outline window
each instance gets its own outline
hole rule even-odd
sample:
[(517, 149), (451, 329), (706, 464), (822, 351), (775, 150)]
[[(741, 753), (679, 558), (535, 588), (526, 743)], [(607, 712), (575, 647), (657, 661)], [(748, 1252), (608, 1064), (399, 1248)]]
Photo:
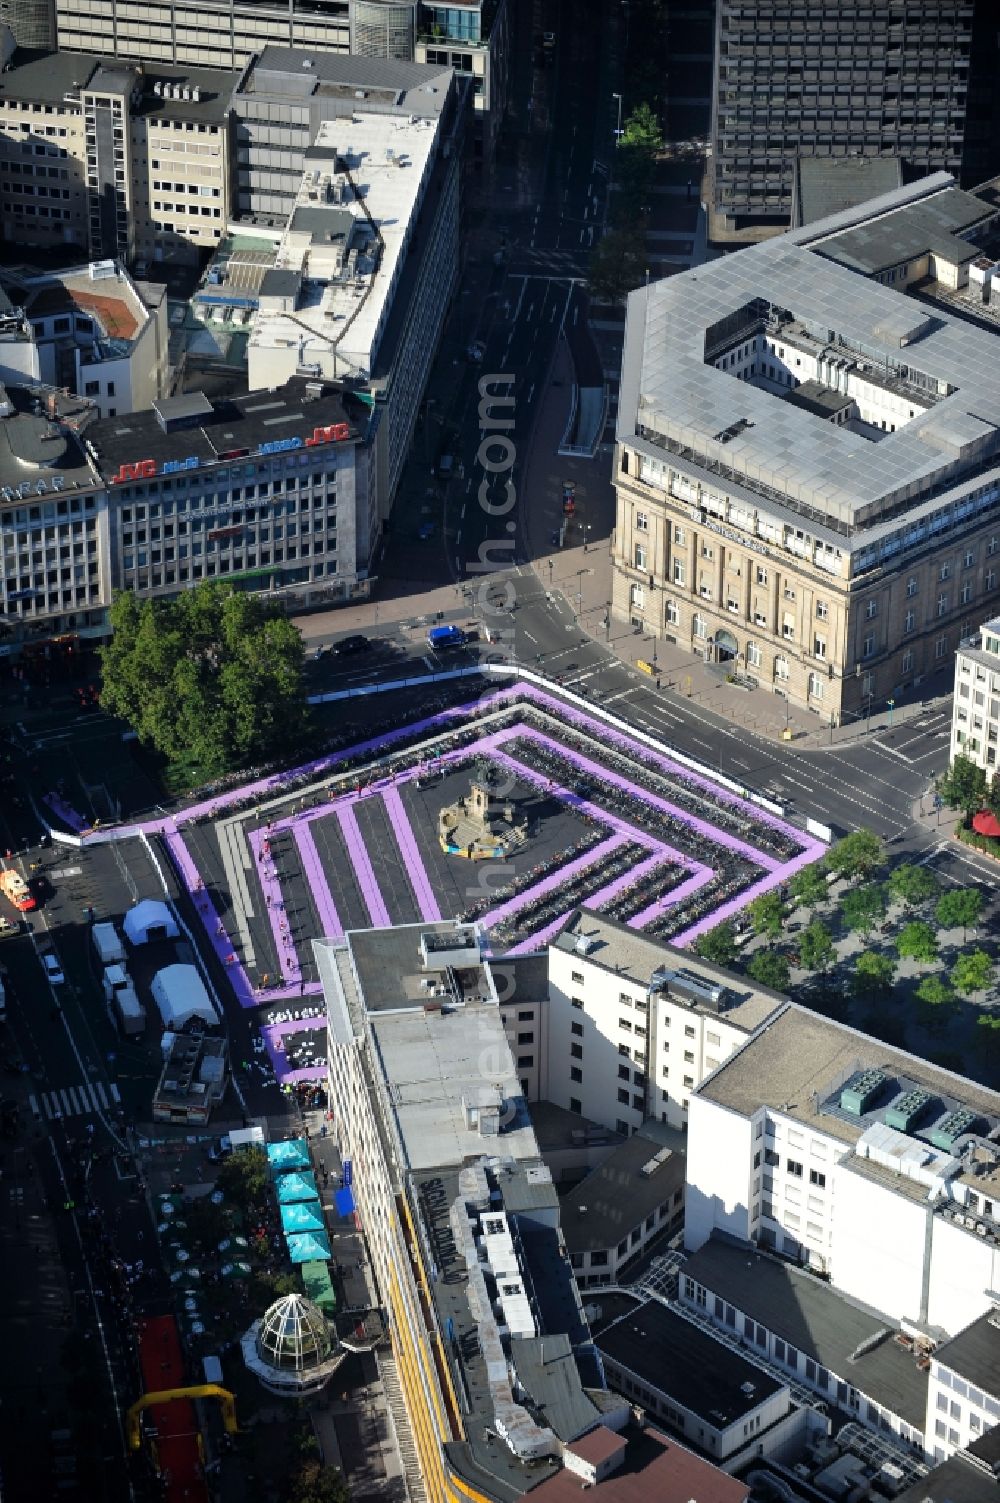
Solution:
[(757, 565), (755, 575), (757, 585), (767, 585), (768, 581), (768, 573), (767, 568)]
[(866, 602), (865, 615), (867, 620), (875, 619), (878, 614), (878, 602), (876, 598), (871, 598)]
[(824, 689), (824, 682), (821, 676), (815, 672), (811, 672), (808, 677), (808, 694), (810, 698), (819, 699), (823, 699)]
[(674, 557), (672, 567), (672, 577), (675, 584), (685, 585), (686, 581), (686, 565), (684, 561)]
[(814, 637), (814, 656), (820, 660), (825, 660), (827, 651), (827, 646), (825, 638), (816, 634)]
[(963, 558), (963, 567), (967, 569), (973, 566), (975, 561), (975, 555), (973, 549), (967, 549)]
[(648, 514), (641, 511), (637, 511), (635, 517), (635, 530), (643, 532), (648, 532), (649, 526)]
[(904, 675), (912, 672), (914, 663), (914, 655), (913, 651), (909, 649), (903, 653), (901, 660), (901, 670)]
[(918, 587), (918, 583), (916, 577), (910, 576), (907, 581), (906, 590), (907, 597), (912, 597), (917, 593)]
[(534, 1065), (534, 1060), (533, 1055), (520, 1055), (517, 1060), (517, 1065), (518, 1069), (531, 1069)]
[(630, 994), (622, 992), (620, 992), (619, 999), (620, 1006), (632, 1007), (633, 1000)]
[(686, 546), (686, 532), (684, 528), (675, 525), (673, 531), (673, 541), (676, 546)]
[(825, 1174), (811, 1168), (809, 1177), (811, 1184), (821, 1188), (825, 1188), (826, 1180)]
[(693, 634), (696, 638), (704, 640), (707, 636), (707, 623), (704, 617), (696, 613), (693, 619)]
[(575, 997), (571, 997), (571, 1007), (577, 1010), (582, 1010), (584, 1007), (583, 999)]
[(583, 984), (585, 980), (584, 974), (577, 971), (571, 971), (571, 981), (576, 984)]
[(631, 1033), (633, 1028), (633, 1025), (630, 1019), (624, 1018), (619, 1018), (619, 1028), (623, 1031)]
[[(577, 1098), (569, 1097), (569, 1108), (571, 1111), (582, 1115), (582, 1102)], [(596, 1258), (597, 1254), (592, 1254), (592, 1261)]]
[(528, 1045), (533, 1044), (534, 1040), (533, 1031), (523, 1031), (518, 1033), (517, 1039), (518, 1045)]
[(578, 1067), (571, 1067), (570, 1072), (571, 1081), (575, 1083), (582, 1083), (582, 1070)]
[(950, 561), (945, 561), (941, 563), (939, 571), (939, 580), (944, 581), (950, 577)]
[(948, 609), (948, 594), (945, 592), (940, 592), (937, 598), (937, 615), (939, 618), (946, 614)]
[(679, 622), (679, 609), (676, 601), (668, 600), (665, 609), (665, 619), (667, 624), (676, 626)]
[(708, 543), (702, 542), (701, 547), (701, 557), (709, 561), (714, 561), (714, 548), (710, 545)]
[(803, 1172), (803, 1166), (801, 1162), (790, 1159), (786, 1160), (787, 1173), (796, 1178), (802, 1178)]
[(636, 544), (634, 550), (634, 565), (637, 570), (647, 570), (647, 550), (644, 544)]
[(913, 631), (915, 626), (915, 614), (912, 609), (908, 609), (905, 614), (904, 623), (904, 632), (908, 633)]
[(816, 619), (824, 621), (828, 619), (828, 604), (824, 601), (817, 600), (815, 607)]
[(789, 676), (789, 668), (787, 660), (782, 656), (777, 656), (774, 662), (774, 676), (776, 680), (783, 681), (787, 681)]
[(571, 1057), (577, 1059), (583, 1059), (583, 1046), (578, 1043), (571, 1043)]
[(619, 1104), (628, 1105), (630, 1100), (630, 1094), (628, 1090), (623, 1088), (619, 1088), (617, 1094), (617, 1100)]
[(760, 646), (754, 642), (748, 642), (746, 650), (746, 659), (748, 667), (754, 667), (758, 668), (761, 666), (762, 656)]
[(618, 1078), (625, 1081), (629, 1081), (631, 1075), (630, 1068), (626, 1065), (620, 1065), (618, 1068)]
[(575, 1036), (582, 1037), (584, 1032), (583, 1025), (575, 1021), (571, 1023), (571, 1033)]

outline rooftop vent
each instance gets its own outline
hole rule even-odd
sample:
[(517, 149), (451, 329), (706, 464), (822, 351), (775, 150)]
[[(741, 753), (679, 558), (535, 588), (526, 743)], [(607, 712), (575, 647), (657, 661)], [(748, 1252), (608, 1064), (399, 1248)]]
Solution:
[(968, 1108), (960, 1107), (948, 1113), (936, 1123), (929, 1135), (931, 1143), (942, 1150), (950, 1151), (961, 1137), (977, 1130), (982, 1124), (982, 1118)]
[(886, 1125), (905, 1133), (912, 1132), (921, 1118), (925, 1117), (936, 1100), (930, 1093), (921, 1089), (911, 1089), (893, 1101), (884, 1114), (884, 1121)]
[(867, 1113), (872, 1107), (889, 1082), (889, 1078), (885, 1072), (879, 1069), (870, 1069), (855, 1073), (841, 1091), (839, 1104), (842, 1110), (859, 1117)]

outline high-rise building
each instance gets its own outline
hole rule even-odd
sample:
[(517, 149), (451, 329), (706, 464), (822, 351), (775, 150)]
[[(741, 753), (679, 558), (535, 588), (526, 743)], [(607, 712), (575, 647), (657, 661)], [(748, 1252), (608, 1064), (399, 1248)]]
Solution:
[(1000, 754), (1000, 618), (994, 617), (960, 642), (957, 654), (952, 716), (951, 761), (961, 755), (984, 770), (991, 781), (995, 778)]
[(795, 157), (898, 157), (911, 178), (939, 168), (959, 174), (963, 160), (975, 0), (927, 0), (919, 6), (894, 0), (869, 0), (864, 4), (830, 4), (828, 0), (717, 0), (709, 194), (709, 236), (719, 242), (747, 242), (778, 233), (790, 223)]

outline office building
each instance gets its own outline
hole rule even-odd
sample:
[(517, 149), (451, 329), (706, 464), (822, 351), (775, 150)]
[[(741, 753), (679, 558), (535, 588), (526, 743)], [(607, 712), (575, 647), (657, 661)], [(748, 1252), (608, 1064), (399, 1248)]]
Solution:
[(48, 388), (0, 387), (0, 588), (0, 655), (48, 653), (50, 642), (90, 636), (101, 630), (112, 593), (109, 508), (106, 488), (82, 441), (82, 434), (98, 415), (92, 401)]
[(939, 1463), (927, 1475), (915, 1480), (896, 1497), (896, 1503), (997, 1503), (1000, 1488), (1000, 1426), (995, 1426), (990, 1432), (963, 1451), (956, 1452), (949, 1460)]
[(115, 258), (137, 267), (163, 260), (194, 260), (217, 245), (230, 211), (229, 103), (236, 75), (200, 66), (146, 66), (112, 56), (102, 59), (67, 50), (40, 55), (17, 53), (0, 76), (0, 207), (14, 239), (28, 247), (78, 246), (92, 259)]
[(1000, 1094), (795, 1005), (789, 1003), (693, 1093), (690, 1104), (685, 1202), (685, 1245), (697, 1250), (715, 1230), (777, 1252), (822, 1273), (834, 1288), (873, 1307), (914, 1333), (955, 1334), (990, 1309), (1000, 1276), (1000, 1152), (993, 1136), (1000, 1125)]
[(961, 755), (984, 770), (991, 781), (995, 777), (1000, 739), (1000, 617), (985, 622), (975, 633), (960, 642), (956, 656), (950, 761)]
[(1000, 1425), (1000, 1309), (995, 1305), (964, 1330), (934, 1350), (930, 1368), (927, 1414), (927, 1449), (939, 1461), (946, 1460), (956, 1452), (984, 1443), (990, 1432)]
[(783, 1374), (796, 1391), (805, 1391), (827, 1407), (906, 1448), (923, 1453), (931, 1343), (913, 1341), (872, 1307), (835, 1291), (827, 1283), (752, 1246), (715, 1233), (681, 1266), (678, 1290), (680, 1309), (775, 1372)]
[(689, 1102), (697, 1087), (782, 1007), (782, 996), (588, 909), (577, 910), (549, 948), (549, 990), (540, 1091), (544, 1099), (627, 1134), (637, 1131), (647, 1118), (680, 1130), (687, 1126)]
[(594, 1337), (610, 1386), (683, 1438), (688, 1445), (728, 1471), (734, 1471), (755, 1459), (802, 1451), (810, 1440), (826, 1434), (829, 1426), (811, 1407), (793, 1402), (789, 1384), (743, 1354), (720, 1343), (682, 1311), (653, 1298), (620, 1315)]
[(440, 93), (440, 111), (419, 116), (367, 110), (355, 95), (352, 118), (323, 121), (307, 154), (307, 165), (278, 247), (274, 267), (262, 278), (247, 351), (250, 388), (270, 387), (294, 375), (364, 384), (374, 400), (377, 417), (376, 452), (379, 520), (383, 523), (390, 510), (456, 280), (458, 268), (460, 159), (467, 93), (450, 72), (427, 77), (424, 87)]
[(683, 1227), (684, 1155), (680, 1145), (665, 1146), (657, 1123), (649, 1122), (637, 1133), (603, 1154), (601, 1163), (562, 1196), (560, 1212), (563, 1238), (580, 1289), (597, 1288), (621, 1282), (623, 1270), (646, 1252), (651, 1242), (678, 1234)]
[(586, 1435), (565, 1452), (563, 1468), (541, 1481), (532, 1491), (532, 1503), (578, 1503), (580, 1492), (587, 1489), (595, 1503), (702, 1503), (745, 1503), (750, 1493), (748, 1484), (727, 1475), (704, 1458), (650, 1426), (623, 1437), (600, 1427)]
[(789, 223), (796, 156), (828, 158), (897, 157), (911, 177), (940, 169), (959, 174), (963, 160), (975, 0), (929, 0), (915, 10), (884, 0), (858, 5), (829, 5), (823, 0), (768, 0), (750, 7), (738, 0), (717, 0), (708, 204), (710, 238), (725, 243), (741, 243), (781, 232)]
[(243, 71), (233, 96), (237, 161), (236, 211), (241, 219), (283, 230), (301, 192), (304, 171), (313, 166), (308, 154), (322, 126), (336, 121), (344, 139), (355, 136), (355, 115), (363, 99), (365, 115), (383, 116), (387, 126), (409, 124), (411, 117), (435, 124), (455, 108), (450, 70), (396, 61), (377, 61), (367, 57), (267, 46)]
[[(415, 63), (448, 69), (469, 80), (472, 91), (476, 153), (488, 162), (508, 103), (512, 49), (510, 0), (475, 0), (459, 5), (424, 4), (422, 0), (325, 0), (321, 8), (302, 0), (286, 4), (274, 0), (160, 0), (56, 0), (58, 47), (74, 51), (109, 54), (160, 64), (200, 66), (206, 58), (220, 69), (244, 69), (257, 53), (301, 49), (321, 67), (325, 57), (351, 54), (352, 64), (366, 63), (365, 76), (373, 88), (393, 77), (392, 65)], [(386, 63), (391, 70), (380, 78), (378, 62)]]
[(163, 286), (137, 285), (120, 265), (110, 260), (58, 273), (0, 272), (0, 382), (60, 387), (91, 400), (98, 415), (105, 417), (145, 409), (166, 390), (168, 379), (168, 332), (166, 290)]
[[(971, 267), (996, 235), (998, 210), (939, 176), (635, 292), (629, 297), (617, 437), (613, 615), (739, 675), (745, 684), (780, 694), (833, 723), (884, 707), (900, 691), (951, 665), (954, 650), (995, 598), (1000, 578), (1000, 392), (999, 333), (950, 314), (936, 293), (967, 286)], [(906, 296), (907, 287), (932, 290), (934, 298)]]
[(56, 46), (55, 7), (54, 0), (0, 0), (0, 28), (7, 28), (10, 37), (0, 42), (0, 54), (5, 64), (8, 60), (7, 50), (17, 48), (40, 50), (50, 50)]
[(109, 498), (108, 564), (115, 586), (146, 596), (170, 596), (205, 579), (227, 580), (245, 588), (268, 591), (289, 606), (350, 597), (358, 587), (359, 559), (367, 563), (372, 528), (371, 409), (340, 388), (296, 379), (279, 388), (213, 404), (202, 392), (159, 400), (148, 411), (97, 423), (87, 429), (84, 446)]
[(496, 993), (476, 928), (443, 922), (349, 933), (342, 942), (320, 941), (314, 947), (326, 1002), (332, 1131), (349, 1163), (358, 1224), (365, 1235), (379, 1303), (387, 1310), (392, 1356), (379, 1355), (390, 1394), (398, 1385), (397, 1428), (414, 1449), (407, 1482), (432, 1503), (472, 1497), (511, 1503), (538, 1483), (540, 1466), (568, 1466), (575, 1443), (592, 1432), (623, 1429), (629, 1406), (606, 1392), (561, 1236), (558, 1199), (538, 1149), (501, 1024)]

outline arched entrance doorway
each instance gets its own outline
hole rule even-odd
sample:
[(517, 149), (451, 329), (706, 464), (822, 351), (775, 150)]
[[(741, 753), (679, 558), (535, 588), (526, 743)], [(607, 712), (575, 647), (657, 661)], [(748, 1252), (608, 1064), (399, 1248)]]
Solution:
[(716, 654), (718, 663), (728, 663), (736, 660), (738, 653), (738, 644), (732, 633), (724, 629), (716, 630), (715, 637)]

